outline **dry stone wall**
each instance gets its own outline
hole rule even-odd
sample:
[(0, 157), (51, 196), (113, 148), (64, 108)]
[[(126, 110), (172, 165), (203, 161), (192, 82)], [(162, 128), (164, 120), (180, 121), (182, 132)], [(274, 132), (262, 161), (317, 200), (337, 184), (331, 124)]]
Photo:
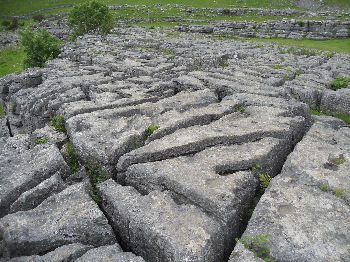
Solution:
[[(350, 70), (349, 55), (343, 54), (328, 56), (323, 54), (305, 55), (289, 52), (276, 46), (205, 38), (196, 34), (174, 36), (174, 32), (147, 30), (137, 27), (120, 27), (119, 33), (105, 36), (86, 35), (64, 45), (59, 58), (48, 62), (45, 68), (35, 68), (0, 78), (0, 100), (3, 110), (0, 120), (0, 260), (7, 261), (187, 261), (260, 261), (252, 252), (234, 241), (236, 237), (269, 234), (269, 257), (278, 261), (346, 261), (350, 258), (349, 217), (350, 128), (343, 121), (330, 117), (311, 117), (310, 105), (350, 114), (350, 86), (336, 91), (329, 89), (331, 81), (338, 75), (347, 76)], [(109, 174), (95, 186), (89, 178), (91, 160)], [(68, 168), (67, 141), (71, 142), (81, 166), (75, 174)], [(51, 116), (64, 115), (65, 134), (48, 125)], [(265, 192), (260, 189), (259, 174), (269, 174), (273, 179)], [(45, 144), (36, 141), (47, 138)]]
[(219, 36), (237, 36), (247, 38), (279, 38), (302, 39), (324, 40), (338, 38), (348, 38), (350, 35), (350, 21), (337, 21), (331, 20), (319, 21), (301, 20), (297, 21), (293, 19), (291, 20), (274, 21), (254, 22), (241, 21), (229, 22), (212, 22), (208, 25), (192, 25), (186, 24), (175, 27), (175, 29), (181, 32), (189, 32), (210, 33)]

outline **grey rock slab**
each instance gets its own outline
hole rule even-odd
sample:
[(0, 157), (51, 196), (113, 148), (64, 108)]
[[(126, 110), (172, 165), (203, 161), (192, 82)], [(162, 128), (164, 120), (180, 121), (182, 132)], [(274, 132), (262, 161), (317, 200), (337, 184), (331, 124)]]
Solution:
[(154, 190), (167, 190), (173, 193), (173, 198), (178, 200), (178, 202), (185, 202), (193, 203), (225, 224), (234, 226), (233, 228), (239, 227), (239, 217), (244, 213), (243, 209), (249, 207), (249, 200), (253, 196), (258, 183), (256, 178), (249, 170), (259, 164), (264, 167), (263, 172), (268, 172), (271, 176), (275, 176), (279, 172), (288, 153), (285, 141), (273, 138), (265, 138), (259, 141), (247, 143), (241, 145), (223, 146), (218, 146), (206, 149), (192, 156), (186, 156), (160, 161), (133, 165), (128, 168), (125, 174), (125, 184), (133, 186), (141, 193), (147, 194)]
[(24, 211), (29, 210), (34, 208), (44, 201), (47, 198), (52, 195), (61, 191), (66, 188), (66, 186), (61, 177), (59, 171), (57, 173), (39, 184), (35, 187), (21, 194), (19, 198), (10, 206), (10, 213), (14, 213), (18, 211)]
[(197, 208), (191, 205), (177, 205), (172, 199), (168, 193), (164, 192), (154, 191), (148, 195), (143, 196), (131, 187), (124, 187), (115, 183), (112, 179), (98, 185), (98, 192), (102, 200), (102, 207), (107, 214), (115, 231), (134, 253), (141, 256), (147, 261), (222, 261), (223, 257), (223, 252), (224, 238), (221, 231), (220, 225)]
[(283, 170), (294, 174), (294, 178), (304, 184), (309, 184), (319, 187), (326, 186), (330, 193), (338, 188), (343, 190), (342, 197), (350, 204), (350, 179), (349, 175), (350, 165), (350, 128), (346, 126), (342, 127), (322, 121), (317, 121), (316, 117), (316, 121), (301, 141), (296, 146), (294, 150), (288, 158), (284, 165)]
[(37, 129), (31, 134), (33, 138), (34, 142), (35, 142), (39, 139), (43, 139), (48, 138), (48, 143), (51, 144), (56, 144), (57, 147), (60, 148), (68, 141), (68, 139), (67, 135), (62, 132), (60, 132), (56, 131), (54, 127), (47, 125), (46, 126), (40, 129)]
[[(31, 150), (25, 150), (21, 153), (13, 154), (13, 151), (0, 155), (0, 217), (8, 213), (10, 206), (24, 192), (36, 186), (53, 175), (57, 172), (60, 172), (60, 175), (65, 179), (69, 173), (69, 169), (58, 149), (55, 145), (40, 145)], [(24, 140), (27, 136), (23, 136)]]
[(286, 110), (264, 106), (252, 106), (245, 108), (245, 112), (238, 112), (227, 115), (218, 120), (213, 122), (208, 125), (198, 126), (193, 126), (188, 128), (180, 129), (169, 135), (157, 140), (152, 141), (146, 145), (130, 152), (124, 155), (119, 159), (117, 167), (120, 171), (124, 170), (129, 166), (136, 163), (161, 160), (186, 154), (198, 152), (208, 147), (218, 144), (235, 144), (257, 140), (268, 136), (285, 139), (290, 141), (290, 146), (298, 141), (301, 137), (305, 130), (307, 123), (304, 117), (299, 116), (291, 117), (284, 117), (283, 114), (288, 115)]
[[(214, 93), (208, 90), (201, 90), (193, 93), (182, 92), (172, 97), (166, 98), (154, 103), (146, 103), (141, 105), (119, 109), (115, 109), (98, 111), (88, 114), (78, 115), (67, 120), (67, 129), (68, 133), (71, 138), (77, 153), (81, 160), (86, 162), (92, 159), (97, 159), (104, 164), (114, 165), (121, 155), (132, 150), (143, 143), (146, 138), (147, 129), (151, 124), (158, 125), (158, 118), (163, 114), (175, 108), (180, 112), (197, 108), (204, 107), (211, 103), (218, 102)], [(172, 119), (166, 119), (168, 123)]]
[(12, 155), (16, 155), (15, 156), (27, 151), (30, 149), (31, 139), (30, 141), (30, 136), (26, 134), (22, 134), (20, 135), (15, 135), (14, 137), (2, 138), (3, 145), (0, 148), (0, 152), (3, 158), (4, 157), (6, 156), (9, 157)]
[(342, 113), (346, 114), (350, 114), (350, 88), (343, 88), (341, 89), (336, 90), (338, 91), (329, 90), (325, 90), (322, 96), (320, 107), (321, 111), (326, 112)]
[(74, 244), (70, 244), (59, 247), (52, 251), (44, 255), (40, 256), (39, 255), (29, 256), (16, 257), (9, 260), (9, 262), (49, 262), (47, 261), (54, 262), (63, 262), (74, 261), (78, 258), (80, 257), (93, 247), (93, 246), (89, 245), (85, 245), (78, 243), (72, 243)]
[[(350, 240), (349, 236), (350, 228), (349, 220), (350, 216), (350, 208), (340, 199), (326, 192), (323, 192), (320, 188), (300, 183), (296, 180), (294, 171), (286, 171), (274, 178), (257, 205), (245, 231), (242, 237), (248, 236), (255, 237), (259, 234), (265, 235), (269, 234), (268, 244), (266, 246), (270, 251), (268, 256), (278, 261), (349, 261), (350, 255)], [(235, 247), (235, 252), (239, 252)]]
[(245, 248), (243, 244), (239, 242), (237, 242), (237, 243), (234, 250), (231, 254), (228, 262), (261, 262), (265, 261), (260, 258), (255, 256), (254, 253), (249, 250)]
[(126, 170), (125, 179), (118, 177), (118, 181), (120, 180), (127, 185), (131, 185), (144, 195), (156, 190), (168, 190), (177, 203), (190, 203), (199, 207), (206, 213), (221, 223), (225, 233), (225, 252), (229, 254), (234, 243), (234, 238), (239, 236), (242, 229), (242, 224), (250, 207), (258, 185), (258, 178), (249, 170), (257, 165), (264, 166), (262, 172), (268, 173), (273, 176), (279, 172), (286, 157), (289, 152), (287, 142), (273, 138), (265, 138), (259, 141), (248, 143), (242, 145), (220, 146), (209, 148), (194, 155), (165, 160), (156, 162), (132, 165)]
[(142, 258), (130, 252), (123, 252), (123, 251), (117, 242), (116, 244), (108, 246), (103, 246), (98, 248), (92, 249), (87, 252), (82, 256), (76, 260), (74, 261), (79, 262), (94, 262), (99, 261), (120, 262), (144, 262), (146, 261)]
[(33, 255), (48, 252), (60, 246), (75, 243), (81, 243), (85, 245), (89, 245), (98, 246), (111, 244), (115, 242), (115, 237), (111, 227), (102, 212), (88, 194), (86, 184), (80, 183), (69, 187), (59, 193), (48, 198), (37, 207), (28, 211), (22, 211), (8, 215), (0, 219), (0, 234), (11, 257), (27, 255)]

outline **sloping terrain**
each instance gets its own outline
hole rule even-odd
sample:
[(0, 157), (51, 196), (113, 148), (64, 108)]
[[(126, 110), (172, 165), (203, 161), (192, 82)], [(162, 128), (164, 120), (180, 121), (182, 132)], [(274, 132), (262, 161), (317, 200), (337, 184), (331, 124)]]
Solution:
[[(310, 106), (326, 111), (350, 114), (350, 87), (331, 90), (331, 82), (338, 76), (347, 76), (350, 71), (350, 55), (303, 54), (270, 45), (264, 46), (240, 41), (208, 39), (195, 34), (183, 34), (177, 38), (163, 32), (136, 27), (118, 27), (120, 33), (104, 36), (85, 35), (74, 42), (65, 44), (59, 58), (48, 62), (45, 69), (29, 69), (20, 74), (7, 75), (0, 80), (2, 114), (0, 120), (0, 243), (1, 259), (5, 261), (165, 261), (262, 261), (234, 238), (269, 234), (266, 256), (277, 261), (348, 261), (350, 257), (349, 199), (350, 181), (350, 129), (348, 124), (336, 118), (310, 116)], [(51, 116), (64, 116), (64, 129), (60, 132), (48, 124)], [(82, 169), (72, 167), (69, 144), (73, 147)], [(97, 166), (97, 174), (92, 172), (91, 162)], [(264, 188), (263, 181), (269, 180), (267, 174), (273, 179)], [(251, 244), (251, 249), (262, 248)]]

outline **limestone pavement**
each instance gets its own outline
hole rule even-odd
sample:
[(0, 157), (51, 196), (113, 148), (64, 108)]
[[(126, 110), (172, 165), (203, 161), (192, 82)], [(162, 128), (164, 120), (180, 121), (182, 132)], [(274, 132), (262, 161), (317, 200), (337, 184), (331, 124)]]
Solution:
[[(58, 59), (47, 62), (46, 68), (36, 68), (3, 77), (0, 81), (1, 104), (4, 112), (0, 119), (0, 249), (1, 261), (228, 261), (262, 261), (253, 254), (263, 247), (250, 243), (248, 249), (234, 239), (269, 235), (264, 257), (279, 261), (350, 261), (350, 207), (350, 127), (342, 121), (331, 117), (311, 117), (309, 107), (317, 107), (324, 111), (350, 113), (350, 86), (335, 91), (329, 88), (335, 76), (347, 76), (350, 71), (349, 55), (297, 54), (278, 47), (230, 40), (216, 40), (193, 34), (178, 34), (135, 27), (121, 27), (118, 34), (103, 36), (85, 35), (74, 42), (65, 44)], [(87, 175), (91, 161), (109, 175), (94, 185)], [(59, 132), (47, 124), (54, 115), (63, 115), (66, 132)], [(75, 174), (69, 167), (68, 140), (73, 147), (80, 166)], [(261, 176), (268, 174), (272, 179), (265, 192), (261, 187)]]

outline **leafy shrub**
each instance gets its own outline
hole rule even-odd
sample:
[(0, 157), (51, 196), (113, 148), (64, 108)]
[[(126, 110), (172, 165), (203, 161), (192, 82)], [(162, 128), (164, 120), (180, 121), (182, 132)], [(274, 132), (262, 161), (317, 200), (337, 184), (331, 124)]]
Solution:
[(107, 6), (94, 0), (89, 2), (74, 6), (74, 7), (69, 14), (68, 22), (68, 26), (73, 29), (72, 39), (77, 37), (86, 33), (108, 34), (113, 27), (113, 18)]
[(42, 14), (36, 14), (32, 16), (32, 19), (36, 22), (42, 22), (40, 21), (44, 20), (45, 16)]
[(20, 37), (20, 42), (23, 46), (26, 54), (26, 57), (23, 64), (27, 67), (43, 67), (48, 60), (56, 58), (60, 52), (60, 40), (56, 37), (52, 35), (44, 29), (41, 29), (34, 32), (27, 30), (19, 33)]
[(350, 80), (350, 78), (347, 77), (337, 76), (331, 83), (330, 89), (335, 90), (342, 89), (340, 88), (345, 88), (347, 87)]
[(64, 120), (64, 116), (60, 115), (53, 117), (50, 118), (50, 122), (49, 125), (54, 127), (56, 131), (66, 133), (65, 123)]

